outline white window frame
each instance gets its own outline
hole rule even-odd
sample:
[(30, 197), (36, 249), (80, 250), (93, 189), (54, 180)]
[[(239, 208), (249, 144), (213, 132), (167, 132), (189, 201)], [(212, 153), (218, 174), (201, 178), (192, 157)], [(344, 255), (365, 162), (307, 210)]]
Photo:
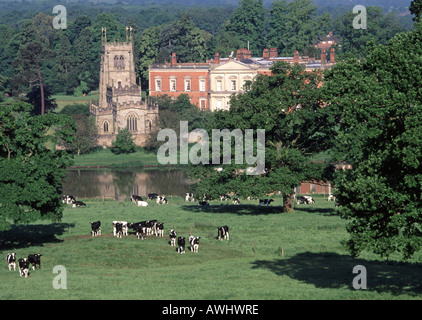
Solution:
[(185, 91), (190, 92), (191, 90), (191, 79), (185, 79)]
[(176, 90), (176, 79), (170, 79), (170, 91), (171, 91), (175, 92)]
[(222, 91), (222, 80), (216, 80), (216, 91)]
[(202, 80), (199, 80), (199, 83), (200, 91), (204, 92), (205, 90), (206, 92), (206, 83), (204, 79), (200, 79)]
[(155, 87), (156, 91), (162, 91), (162, 79), (155, 79)]
[(236, 80), (230, 80), (230, 87), (231, 91), (236, 91), (237, 85)]

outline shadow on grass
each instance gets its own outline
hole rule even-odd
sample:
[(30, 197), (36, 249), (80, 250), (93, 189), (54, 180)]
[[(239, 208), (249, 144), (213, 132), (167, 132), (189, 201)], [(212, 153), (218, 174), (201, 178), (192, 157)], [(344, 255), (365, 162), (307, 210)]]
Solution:
[(263, 215), (270, 214), (283, 213), (284, 211), (283, 206), (260, 206), (256, 204), (245, 204), (235, 205), (226, 203), (222, 204), (212, 204), (212, 203), (208, 206), (199, 206), (198, 204), (186, 205), (182, 206), (183, 210), (194, 212), (222, 213), (230, 213), (240, 215)]
[(252, 269), (266, 269), (280, 276), (284, 275), (303, 282), (314, 285), (318, 288), (334, 288), (348, 287), (352, 290), (355, 290), (352, 284), (353, 280), (358, 274), (351, 273), (355, 265), (361, 265), (365, 267), (367, 272), (367, 290), (383, 293), (390, 293), (394, 295), (406, 294), (414, 296), (422, 294), (422, 279), (421, 275), (422, 267), (421, 263), (409, 263), (393, 262), (371, 261), (353, 258), (349, 256), (330, 252), (318, 253), (305, 252), (296, 255), (290, 258), (284, 258), (276, 260), (258, 260), (252, 263)]
[(338, 214), (336, 213), (334, 208), (322, 208), (318, 206), (310, 205), (295, 205), (294, 207), (294, 211), (299, 213), (300, 212), (314, 213), (319, 214), (325, 216), (338, 216)]
[(74, 227), (74, 224), (62, 223), (55, 223), (51, 224), (19, 225), (13, 225), (10, 230), (0, 232), (0, 250), (5, 250), (25, 248), (33, 246), (41, 246), (47, 243), (58, 243), (64, 241), (57, 238), (58, 235), (62, 235), (63, 233), (68, 231), (69, 227)]

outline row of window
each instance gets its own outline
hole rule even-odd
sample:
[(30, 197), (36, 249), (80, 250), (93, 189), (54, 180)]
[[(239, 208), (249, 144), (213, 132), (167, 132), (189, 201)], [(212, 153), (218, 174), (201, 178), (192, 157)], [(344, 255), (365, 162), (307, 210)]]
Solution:
[[(127, 129), (129, 129), (129, 131), (136, 131), (138, 130), (137, 125), (138, 123), (136, 115), (135, 115), (132, 114), (127, 117)], [(109, 132), (109, 123), (107, 120), (103, 122), (103, 128), (104, 132)], [(146, 123), (146, 130), (149, 132), (151, 132), (152, 128), (152, 122), (149, 120), (147, 120)]]
[(123, 56), (117, 57), (119, 56), (115, 56), (114, 59), (114, 66), (115, 68), (119, 68), (124, 69), (125, 67), (124, 61), (124, 57)]
[[(185, 79), (184, 84), (184, 91), (191, 91), (191, 79)], [(156, 86), (156, 91), (162, 91), (162, 80), (160, 79), (156, 79), (155, 82)], [(199, 91), (205, 91), (206, 89), (206, 84), (205, 80), (200, 80), (199, 83)], [(176, 79), (170, 79), (170, 91), (176, 91)]]
[[(191, 80), (189, 79), (185, 79), (184, 84), (184, 91), (191, 91)], [(156, 91), (162, 91), (162, 79), (156, 79), (155, 81), (156, 87)], [(237, 89), (237, 80), (230, 80), (230, 90), (232, 91), (236, 91)], [(216, 91), (223, 91), (223, 85), (222, 80), (217, 80), (216, 83)], [(176, 79), (170, 79), (170, 91), (176, 91)], [(206, 85), (205, 80), (200, 80), (199, 83), (199, 91), (205, 91), (206, 89)]]

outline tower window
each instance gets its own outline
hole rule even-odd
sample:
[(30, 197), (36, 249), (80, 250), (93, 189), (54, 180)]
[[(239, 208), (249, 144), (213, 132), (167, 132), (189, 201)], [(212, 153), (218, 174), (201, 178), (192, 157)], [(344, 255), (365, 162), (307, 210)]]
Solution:
[(137, 131), (137, 119), (136, 115), (132, 114), (127, 117), (127, 129), (130, 131)]
[(120, 56), (119, 67), (122, 69), (126, 68), (125, 67), (124, 61), (124, 57), (122, 56)]
[(108, 121), (104, 121), (103, 126), (104, 132), (108, 132), (109, 130), (109, 125)]

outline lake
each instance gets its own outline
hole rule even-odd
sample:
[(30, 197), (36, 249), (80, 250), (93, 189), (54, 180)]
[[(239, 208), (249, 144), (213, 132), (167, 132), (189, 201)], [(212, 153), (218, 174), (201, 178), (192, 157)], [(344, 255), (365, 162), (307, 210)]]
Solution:
[(123, 201), (134, 194), (146, 197), (148, 193), (157, 193), (168, 197), (175, 196), (180, 196), (184, 197), (189, 190), (190, 181), (187, 176), (186, 171), (178, 169), (153, 169), (132, 168), (128, 169), (67, 169), (67, 178), (63, 185), (63, 194), (72, 195), (79, 199), (111, 199)]

